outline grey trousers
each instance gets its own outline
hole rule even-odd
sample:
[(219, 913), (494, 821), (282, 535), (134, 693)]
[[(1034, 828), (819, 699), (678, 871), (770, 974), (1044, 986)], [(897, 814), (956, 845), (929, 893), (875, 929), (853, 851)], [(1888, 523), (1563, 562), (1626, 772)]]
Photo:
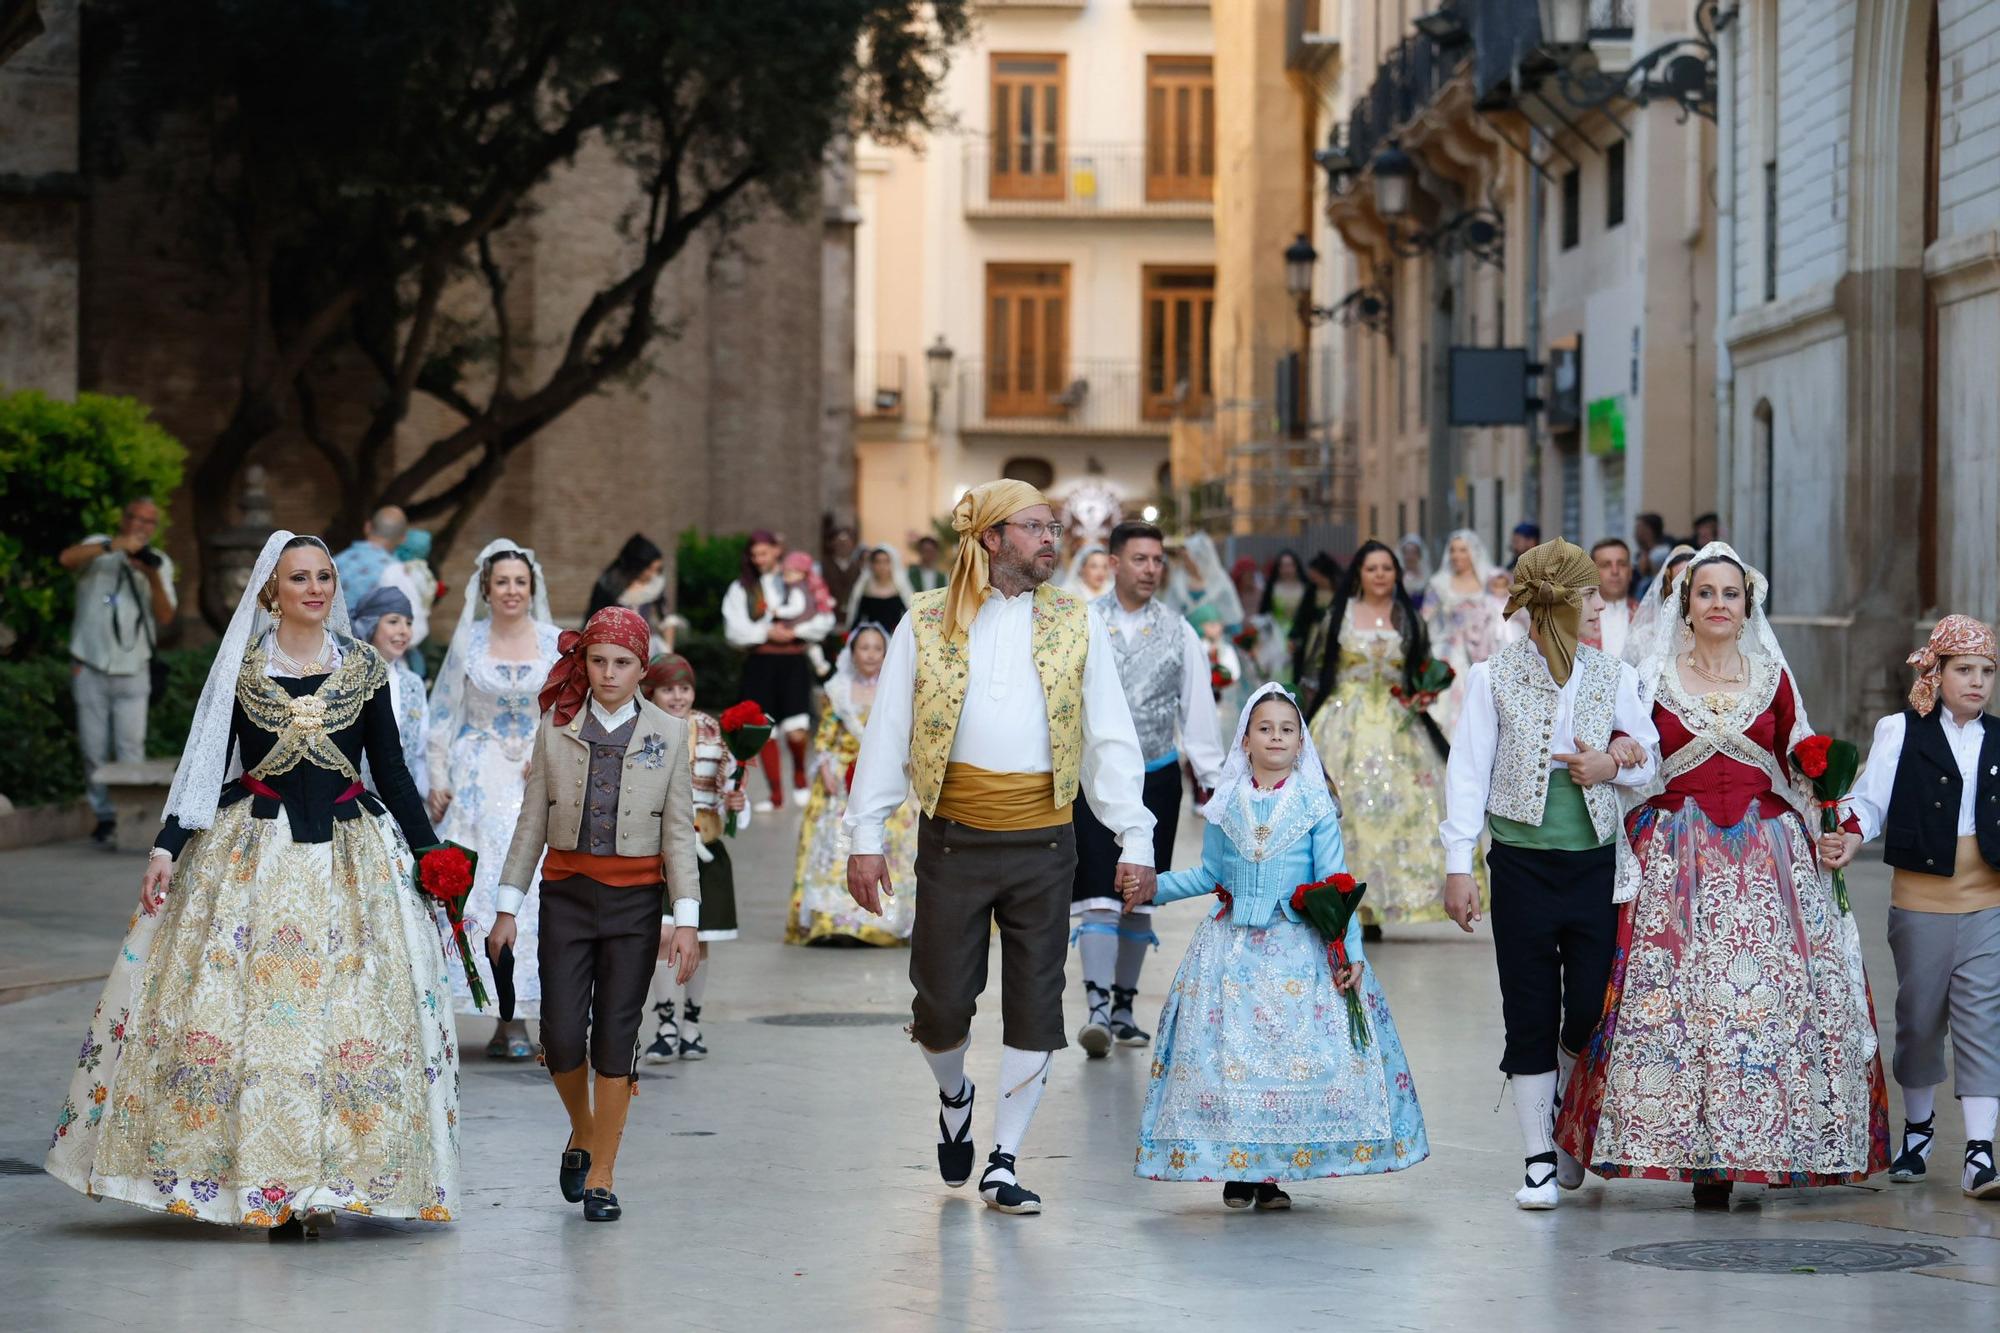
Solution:
[(86, 793), (95, 814), (102, 820), (116, 817), (106, 786), (94, 780), (97, 767), (108, 762), (135, 762), (144, 759), (151, 677), (144, 669), (128, 675), (110, 675), (80, 663), (73, 663), (72, 687), (86, 778)]
[(1953, 1045), (1954, 1092), (1958, 1096), (2000, 1096), (2000, 907), (1964, 914), (1916, 912), (1890, 907), (1887, 934), (1897, 970), (1896, 1033), (1893, 1072), (1899, 1085), (1919, 1087), (1939, 1085), (1945, 1080), (1944, 1039), (1948, 1029)]

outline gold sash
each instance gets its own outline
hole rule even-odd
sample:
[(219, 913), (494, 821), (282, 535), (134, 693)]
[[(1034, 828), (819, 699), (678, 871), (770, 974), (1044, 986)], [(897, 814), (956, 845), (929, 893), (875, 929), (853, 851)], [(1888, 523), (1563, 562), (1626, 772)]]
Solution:
[(1892, 875), (1892, 904), (1902, 910), (1946, 914), (1966, 914), (2000, 906), (2000, 871), (1987, 864), (1979, 850), (1976, 835), (1958, 837), (1953, 875), (1945, 876), (1917, 873), (1895, 868)]
[(955, 761), (947, 765), (934, 816), (986, 831), (1024, 831), (1066, 824), (1071, 820), (1070, 803), (1055, 804), (1053, 773), (998, 773)]

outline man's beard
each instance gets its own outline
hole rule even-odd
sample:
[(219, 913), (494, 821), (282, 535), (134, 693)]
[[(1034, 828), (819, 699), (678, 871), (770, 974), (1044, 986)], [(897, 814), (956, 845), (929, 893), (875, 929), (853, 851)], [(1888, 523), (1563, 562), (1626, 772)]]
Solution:
[(1004, 544), (988, 558), (992, 571), (1012, 578), (1017, 578), (1030, 586), (1039, 586), (1047, 581), (1054, 573), (1054, 561), (1045, 569), (1040, 568), (1041, 555), (1021, 556)]

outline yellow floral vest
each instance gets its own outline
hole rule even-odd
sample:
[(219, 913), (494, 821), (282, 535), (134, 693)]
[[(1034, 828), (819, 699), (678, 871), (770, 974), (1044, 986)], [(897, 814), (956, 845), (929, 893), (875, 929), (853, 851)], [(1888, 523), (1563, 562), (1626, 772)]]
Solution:
[[(927, 815), (935, 812), (969, 682), (968, 639), (947, 635), (945, 623), (945, 588), (916, 594), (909, 613), (916, 645), (910, 772), (913, 789)], [(1082, 709), (1084, 667), (1089, 645), (1088, 610), (1083, 601), (1044, 583), (1034, 594), (1032, 641), (1037, 671), (1046, 697), (1053, 766), (1055, 806), (1063, 807), (1075, 799), (1079, 788), (1083, 742)]]

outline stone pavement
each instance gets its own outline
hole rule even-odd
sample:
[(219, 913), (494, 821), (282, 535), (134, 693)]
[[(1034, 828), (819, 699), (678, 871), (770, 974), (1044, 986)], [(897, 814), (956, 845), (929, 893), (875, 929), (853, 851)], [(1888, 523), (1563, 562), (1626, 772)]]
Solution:
[[(705, 1062), (646, 1072), (621, 1165), (622, 1223), (591, 1227), (553, 1188), (563, 1119), (541, 1071), (480, 1060), (482, 1023), (464, 1024), (465, 1214), (449, 1228), (344, 1218), (331, 1239), (295, 1247), (77, 1196), (38, 1171), (97, 987), (73, 984), (0, 1007), (0, 1327), (27, 1329), (378, 1326), (402, 1330), (609, 1326), (745, 1330), (1122, 1329), (1215, 1325), (1269, 1329), (1741, 1329), (1793, 1313), (1825, 1329), (1992, 1327), (2000, 1283), (2000, 1207), (1964, 1200), (1955, 1187), (1959, 1129), (1954, 1102), (1941, 1105), (1939, 1180), (1779, 1193), (1746, 1187), (1730, 1214), (1695, 1214), (1683, 1185), (1593, 1180), (1552, 1214), (1514, 1210), (1520, 1151), (1498, 1073), (1499, 1016), (1489, 939), (1442, 926), (1403, 930), (1371, 949), (1411, 1056), (1435, 1157), (1398, 1176), (1296, 1185), (1291, 1214), (1226, 1213), (1217, 1186), (1139, 1182), (1130, 1167), (1148, 1060), (1124, 1051), (1101, 1063), (1063, 1052), (1024, 1154), (1025, 1177), (1048, 1201), (1042, 1217), (1004, 1218), (935, 1179), (935, 1086), (900, 1031), (909, 995), (903, 952), (788, 950), (779, 940), (797, 816), (754, 826), (736, 849), (745, 939), (715, 946)], [(134, 900), (141, 860), (74, 844), (0, 855), (0, 992), (104, 971)], [(1704, 1240), (1855, 1241), (1937, 1247), (1923, 1268), (1858, 1276), (1672, 1271), (1613, 1259), (1622, 1246)], [(1892, 1012), (1893, 973), (1882, 938), (1887, 878), (1877, 862), (1852, 876), (1881, 1015)], [(1162, 910), (1163, 948), (1148, 968), (1141, 1008), (1154, 1016), (1201, 908), (1188, 903)], [(987, 1003), (975, 1027), (971, 1074), (990, 1088), (998, 1057), (997, 1005)], [(974, 1134), (990, 1147), (991, 1103), (985, 1101)]]

